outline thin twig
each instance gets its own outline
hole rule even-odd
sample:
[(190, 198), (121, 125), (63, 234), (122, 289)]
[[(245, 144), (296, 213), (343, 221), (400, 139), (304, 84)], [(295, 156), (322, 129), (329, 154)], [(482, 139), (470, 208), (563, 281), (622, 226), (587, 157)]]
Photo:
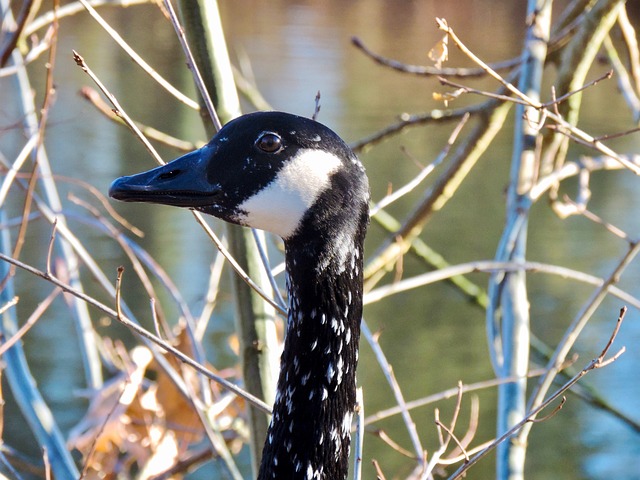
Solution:
[(385, 430), (381, 429), (377, 429), (373, 430), (371, 429), (367, 429), (367, 433), (374, 435), (378, 438), (393, 450), (398, 453), (405, 457), (415, 460), (418, 458), (415, 454), (401, 446), (388, 435)]
[(584, 376), (595, 369), (608, 365), (619, 358), (625, 349), (623, 347), (609, 359), (605, 359), (616, 337), (627, 309), (623, 307), (620, 312), (615, 328), (610, 336), (606, 345), (598, 357), (597, 357), (588, 364), (579, 372), (535, 408), (529, 411), (525, 417), (497, 439), (484, 450), (475, 455), (448, 478), (448, 480), (455, 480), (464, 477), (467, 470), (483, 458), (499, 444), (503, 442), (515, 434), (537, 417), (538, 414), (560, 397)]
[(385, 477), (377, 460), (373, 459), (372, 462), (373, 465), (376, 471), (376, 476), (377, 480), (385, 480), (386, 477)]
[[(14, 335), (5, 342), (0, 345), (0, 357), (26, 334), (37, 322), (55, 299), (62, 291), (60, 288), (56, 287), (43, 301), (39, 303), (37, 307), (29, 317), (27, 320)], [(15, 305), (17, 302), (17, 297), (14, 297), (15, 302), (10, 302), (4, 306), (3, 305), (2, 311), (11, 306)]]
[(318, 90), (315, 99), (315, 103), (314, 112), (312, 116), (312, 120), (316, 121), (320, 112), (321, 106), (320, 102), (321, 96), (320, 90)]
[(211, 265), (208, 285), (205, 302), (200, 313), (197, 317), (195, 335), (200, 342), (204, 337), (208, 324), (215, 307), (219, 291), (220, 281), (224, 264), (224, 257), (220, 254), (218, 254)]
[(15, 21), (15, 28), (11, 30), (3, 30), (2, 43), (3, 48), (0, 52), (0, 67), (4, 67), (12, 53), (18, 42), (24, 29), (32, 7), (34, 2), (33, 0), (24, 0)]
[[(586, 208), (582, 208), (579, 213), (586, 218), (596, 224), (601, 226), (609, 232), (614, 235), (632, 244), (635, 240), (631, 239), (629, 235), (621, 229), (610, 223), (606, 221), (597, 215)], [(578, 206), (575, 202), (565, 195), (563, 198), (565, 202)]]
[(77, 290), (53, 276), (49, 276), (44, 272), (37, 269), (25, 263), (1, 253), (0, 254), (0, 259), (58, 286), (64, 291), (71, 294), (77, 298), (98, 309), (108, 316), (118, 321), (139, 335), (159, 346), (162, 349), (174, 355), (177, 359), (186, 364), (237, 395), (243, 398), (264, 412), (270, 414), (271, 410), (269, 406), (256, 397), (246, 392), (239, 387), (211, 371), (186, 355), (179, 350), (145, 329), (117, 311), (105, 305), (94, 298), (84, 293)]
[(613, 75), (613, 70), (609, 70), (609, 71), (597, 78), (589, 82), (581, 87), (576, 89), (561, 96), (556, 98), (554, 94), (552, 101), (541, 104), (546, 109), (553, 107), (556, 114), (558, 114), (557, 106), (572, 96), (577, 94), (587, 89), (596, 85), (600, 82), (604, 80), (609, 80)]
[(626, 253), (620, 260), (611, 273), (592, 294), (568, 327), (563, 339), (560, 341), (547, 365), (548, 371), (539, 381), (530, 400), (529, 409), (541, 402), (552, 383), (558, 371), (558, 365), (564, 361), (588, 321), (607, 295), (613, 285), (619, 281), (620, 277), (626, 268), (640, 251), (640, 242), (631, 245), (629, 249)]
[[(61, 6), (56, 12), (50, 10), (39, 16), (27, 25), (24, 32), (25, 36), (30, 36), (39, 30), (52, 23), (55, 16), (59, 19), (65, 17), (72, 16), (85, 10), (83, 6), (78, 0)], [(139, 5), (153, 3), (153, 0), (90, 0), (89, 2), (93, 7), (106, 6), (125, 6), (129, 7), (135, 5)]]
[[(628, 161), (590, 135), (578, 128), (572, 125), (556, 112), (546, 109), (548, 117), (556, 123), (558, 131), (563, 134), (595, 149), (619, 162), (637, 175), (640, 175), (640, 167)], [(518, 89), (512, 84), (501, 76), (479, 58), (470, 50), (467, 48), (443, 19), (436, 19), (439, 27), (449, 35), (460, 50), (502, 85), (519, 99), (535, 109), (541, 110), (545, 108), (544, 104), (529, 97)]]
[[(172, 136), (140, 122), (136, 121), (136, 124), (146, 137), (168, 146), (176, 149), (182, 152), (188, 152), (199, 147), (195, 143), (183, 140)], [(97, 91), (89, 87), (85, 86), (80, 89), (79, 94), (98, 110), (104, 116), (118, 125), (126, 126), (126, 124), (120, 116), (116, 115), (112, 109), (104, 102)]]
[(448, 86), (458, 89), (455, 92), (445, 97), (448, 102), (458, 97), (463, 93), (467, 93), (479, 95), (502, 102), (511, 102), (515, 104), (526, 105), (530, 105), (527, 101), (507, 95), (503, 94), (490, 92), (466, 86), (445, 78), (439, 78), (440, 84)]
[[(628, 53), (628, 57), (631, 75), (635, 86), (634, 90), (640, 95), (640, 49), (638, 45), (638, 41), (635, 28), (629, 18), (626, 6), (621, 8), (618, 14), (617, 21), (621, 31)], [(637, 117), (636, 121), (640, 121)]]
[(112, 28), (108, 23), (90, 4), (87, 0), (79, 0), (87, 11), (94, 19), (131, 58), (137, 64), (156, 82), (169, 93), (182, 103), (197, 111), (200, 108), (197, 102), (189, 98), (177, 89), (159, 74), (141, 57), (128, 45), (115, 29)]
[(118, 319), (122, 318), (121, 301), (121, 294), (122, 278), (124, 271), (124, 267), (120, 265), (117, 269), (117, 275), (115, 293), (116, 317), (117, 315)]
[[(456, 457), (468, 461), (470, 455), (482, 449), (477, 446), (468, 451), (468, 447), (476, 435), (479, 423), (479, 401), (477, 395), (472, 395), (471, 398), (470, 415), (469, 424), (465, 433), (461, 440), (454, 436), (454, 439), (458, 446), (450, 452), (446, 459), (440, 459), (441, 464), (451, 460)], [(491, 442), (487, 442), (488, 445)]]
[(254, 240), (257, 249), (267, 276), (275, 297), (275, 301), (281, 306), (281, 310), (285, 312), (287, 305), (282, 296), (279, 288), (272, 272), (264, 243), (265, 236), (257, 230), (252, 228), (251, 230)]
[[(459, 394), (459, 387), (454, 387), (435, 394), (430, 395), (416, 400), (406, 402), (406, 408), (411, 410), (441, 401), (455, 397)], [(507, 383), (515, 381), (516, 377), (508, 377), (504, 378), (497, 378), (470, 384), (462, 384), (462, 389), (464, 393), (490, 388), (494, 387), (503, 383)], [(365, 419), (365, 426), (367, 426), (395, 415), (401, 414), (402, 412), (398, 405), (390, 408), (378, 411)], [(542, 375), (545, 371), (543, 368), (528, 372), (527, 378), (533, 378)]]
[(182, 47), (190, 69), (191, 69), (197, 88), (201, 95), (213, 124), (216, 131), (220, 130), (222, 126), (212, 101), (187, 41), (184, 30), (181, 26), (170, 0), (163, 0), (163, 3), (168, 13)]
[(469, 462), (469, 456), (461, 441), (457, 438), (451, 429), (438, 420), (436, 420), (437, 426), (442, 429), (446, 432), (448, 437), (447, 442), (449, 442), (449, 440), (453, 440), (458, 447), (461, 451), (465, 462)]
[(150, 298), (150, 308), (154, 329), (155, 334), (160, 338), (168, 338), (161, 333), (160, 320), (159, 322), (158, 315), (156, 309), (156, 302), (155, 298)]
[(455, 33), (452, 28), (449, 27), (445, 19), (440, 18), (436, 18), (436, 22), (439, 28), (445, 32), (465, 55), (471, 59), (487, 74), (496, 80), (514, 95), (530, 105), (539, 108), (542, 106), (539, 102), (534, 102), (516, 88), (514, 85), (507, 81), (492, 68), (478, 57), (462, 43)]
[(53, 222), (48, 247), (46, 261), (46, 269), (47, 275), (51, 275), (52, 272), (51, 263), (52, 256), (57, 227), (57, 216)]
[(106, 87), (89, 67), (82, 56), (77, 51), (73, 50), (73, 58), (77, 65), (87, 74), (103, 93), (114, 107), (114, 113), (124, 120), (127, 126), (133, 131), (135, 135), (142, 143), (156, 161), (158, 163), (162, 165), (165, 163), (155, 149), (142, 133), (138, 127), (126, 113), (116, 98)]
[[(384, 57), (370, 50), (359, 37), (352, 37), (351, 42), (354, 46), (363, 52), (367, 56), (380, 65), (393, 69), (402, 73), (406, 73), (419, 76), (478, 77), (486, 75), (485, 70), (478, 68), (474, 69), (464, 68), (440, 68), (427, 66), (406, 64), (395, 60)], [(498, 63), (492, 65), (495, 70), (509, 69), (518, 66), (522, 60), (518, 57)]]
[[(114, 106), (116, 114), (122, 118), (129, 127), (145, 146), (159, 165), (164, 165), (164, 162), (150, 143), (122, 108), (116, 98), (107, 89), (87, 65), (83, 58), (74, 50), (73, 52), (75, 61), (92, 79), (107, 98)], [(264, 299), (274, 307), (281, 314), (286, 315), (286, 310), (276, 302), (254, 282), (248, 274), (242, 269), (238, 263), (224, 246), (217, 236), (205, 221), (200, 213), (196, 211), (192, 211), (193, 215), (220, 252), (229, 262), (240, 277)]]
[(223, 244), (207, 223), (199, 212), (193, 211), (191, 212), (220, 252), (226, 259), (241, 279), (253, 289), (266, 301), (275, 308), (277, 312), (286, 317), (286, 309), (273, 299), (257, 284), (251, 278), (242, 268)]
[(402, 411), (402, 417), (412, 442), (416, 458), (421, 461), (424, 450), (420, 441), (415, 425), (407, 408), (401, 390), (393, 373), (393, 369), (387, 360), (377, 340), (370, 330), (364, 318), (363, 317), (361, 325), (362, 334), (363, 334), (372, 348), (383, 373), (393, 392), (396, 402)]
[(429, 165), (421, 170), (422, 171), (409, 182), (397, 190), (393, 193), (386, 196), (370, 208), (370, 215), (375, 216), (379, 211), (413, 190), (438, 166), (443, 162), (464, 126), (470, 117), (470, 113), (465, 113), (458, 123), (449, 137), (445, 146), (441, 151), (437, 158)]
[[(502, 262), (490, 260), (481, 260), (451, 266), (405, 279), (398, 282), (379, 287), (366, 293), (364, 297), (364, 303), (368, 305), (379, 301), (388, 296), (422, 286), (451, 278), (458, 275), (463, 275), (476, 272), (492, 273), (509, 272), (524, 270), (536, 273), (546, 273), (592, 285), (601, 286), (605, 283), (605, 279), (557, 265), (544, 264), (539, 262)], [(607, 292), (640, 309), (640, 300), (614, 285), (606, 285)]]
[(551, 412), (543, 417), (539, 418), (533, 418), (528, 421), (531, 423), (541, 423), (552, 418), (553, 417), (561, 410), (566, 402), (566, 397), (562, 396), (560, 404), (554, 408)]

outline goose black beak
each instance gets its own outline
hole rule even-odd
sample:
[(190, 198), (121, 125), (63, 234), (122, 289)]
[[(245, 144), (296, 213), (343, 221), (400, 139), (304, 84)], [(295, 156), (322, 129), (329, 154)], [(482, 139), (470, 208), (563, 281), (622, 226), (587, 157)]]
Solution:
[(142, 202), (194, 208), (212, 205), (221, 192), (219, 186), (210, 184), (207, 180), (206, 168), (210, 147), (206, 146), (176, 159), (167, 164), (142, 173), (118, 178), (110, 185), (109, 196), (117, 200), (128, 202)]

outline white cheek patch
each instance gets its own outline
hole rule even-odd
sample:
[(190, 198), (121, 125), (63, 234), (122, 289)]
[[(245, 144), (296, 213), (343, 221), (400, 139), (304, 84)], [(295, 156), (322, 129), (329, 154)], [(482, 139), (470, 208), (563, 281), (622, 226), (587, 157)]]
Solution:
[(311, 207), (319, 195), (329, 187), (331, 175), (341, 167), (341, 161), (337, 156), (320, 150), (306, 149), (299, 151), (295, 157), (289, 159), (272, 182), (263, 189), (238, 206), (239, 211), (247, 212), (238, 219), (248, 226), (272, 232), (286, 239), (294, 233), (307, 210)]

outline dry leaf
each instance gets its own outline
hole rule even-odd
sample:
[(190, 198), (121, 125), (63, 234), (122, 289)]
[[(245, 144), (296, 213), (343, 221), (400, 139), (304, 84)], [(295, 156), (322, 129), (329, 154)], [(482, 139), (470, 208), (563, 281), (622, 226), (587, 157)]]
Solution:
[(441, 40), (434, 45), (428, 54), (429, 59), (433, 61), (435, 66), (439, 69), (442, 68), (442, 64), (448, 60), (448, 35), (444, 35)]
[(460, 97), (464, 92), (465, 94), (465, 89), (460, 88), (452, 92), (443, 92), (445, 93), (434, 92), (432, 95), (434, 100), (444, 102), (445, 106), (448, 106), (448, 102), (452, 101)]
[[(100, 479), (132, 476), (135, 471), (135, 477), (142, 480), (169, 470), (189, 454), (189, 448), (203, 439), (205, 432), (199, 415), (191, 400), (181, 392), (168, 374), (157, 364), (148, 348), (139, 346), (128, 352), (121, 345), (106, 343), (105, 354), (110, 356), (111, 365), (121, 369), (121, 373), (104, 384), (103, 388), (95, 392), (86, 415), (72, 431), (68, 443), (84, 455), (85, 479)], [(214, 387), (212, 393), (214, 401), (206, 415), (215, 415), (218, 427), (223, 430), (231, 451), (237, 451), (242, 445), (244, 426), (244, 403), (235, 396)], [(165, 354), (166, 360), (180, 375), (189, 392), (200, 397), (203, 384), (208, 388), (213, 385), (207, 381), (203, 383), (197, 373), (170, 354)], [(173, 343), (176, 348), (187, 355), (193, 358), (193, 348), (188, 334), (181, 324), (176, 330)], [(234, 368), (226, 372), (230, 377), (238, 374)]]

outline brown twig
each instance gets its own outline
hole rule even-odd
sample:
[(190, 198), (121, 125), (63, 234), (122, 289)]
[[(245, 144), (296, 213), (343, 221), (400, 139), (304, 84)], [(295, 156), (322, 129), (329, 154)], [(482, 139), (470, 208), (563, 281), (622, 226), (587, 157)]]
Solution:
[[(463, 68), (441, 68), (408, 64), (387, 58), (374, 52), (366, 46), (360, 38), (355, 36), (351, 38), (351, 43), (373, 61), (381, 65), (392, 69), (402, 73), (428, 77), (432, 76), (463, 77), (480, 77), (486, 75), (486, 71), (480, 68), (473, 69)], [(493, 64), (493, 68), (496, 70), (510, 69), (519, 65), (521, 61), (520, 57)]]
[(479, 410), (479, 401), (477, 395), (471, 395), (471, 402), (469, 424), (464, 436), (460, 439), (453, 437), (457, 444), (456, 448), (452, 450), (446, 458), (440, 458), (440, 465), (455, 463), (462, 460), (468, 461), (469, 457), (476, 452), (487, 446), (491, 442), (486, 442), (469, 450), (468, 447), (474, 438), (478, 428)]
[(605, 358), (608, 354), (611, 347), (619, 331), (622, 322), (626, 313), (626, 307), (622, 307), (614, 329), (601, 353), (555, 392), (533, 409), (519, 422), (489, 445), (488, 447), (474, 456), (449, 477), (449, 480), (453, 480), (465, 477), (465, 472), (491, 451), (499, 444), (505, 441), (517, 433), (526, 425), (530, 423), (545, 409), (568, 390), (584, 376), (595, 369), (601, 368), (610, 364), (619, 358), (626, 349), (623, 347), (609, 359)]
[(447, 100), (450, 101), (460, 96), (460, 94), (465, 93), (475, 94), (495, 100), (503, 102), (510, 102), (523, 105), (529, 105), (529, 103), (521, 99), (508, 95), (490, 92), (473, 88), (453, 81), (443, 77), (439, 77), (439, 82), (443, 85), (458, 89), (452, 97), (447, 97)]
[(89, 295), (76, 289), (53, 276), (49, 276), (44, 272), (16, 259), (6, 255), (0, 252), (0, 259), (60, 287), (65, 292), (69, 293), (101, 311), (108, 316), (118, 321), (139, 335), (152, 342), (164, 350), (170, 353), (180, 361), (206, 376), (223, 387), (246, 400), (266, 413), (271, 413), (271, 408), (261, 400), (246, 392), (236, 385), (209, 370), (157, 336), (132, 321), (121, 313), (105, 305)]
[(200, 107), (197, 102), (191, 99), (178, 90), (159, 74), (141, 57), (128, 45), (115, 29), (112, 28), (108, 23), (90, 4), (87, 0), (79, 0), (86, 10), (94, 19), (111, 37), (129, 56), (136, 64), (156, 82), (169, 93), (179, 101), (191, 108), (198, 111)]
[[(152, 270), (154, 274), (171, 294), (185, 317), (191, 317), (189, 311), (170, 278), (166, 273), (146, 252), (138, 250), (137, 253), (132, 246), (132, 242), (106, 220), (100, 213), (98, 209), (78, 198), (73, 193), (69, 193), (69, 200), (87, 210), (92, 214), (109, 236), (115, 240), (120, 246), (131, 262), (135, 272), (142, 284), (149, 298), (156, 298), (157, 296), (154, 286), (142, 263), (144, 263)], [(166, 326), (166, 316), (160, 307), (157, 312), (158, 316)]]
[(606, 134), (593, 138), (597, 141), (605, 141), (629, 135), (640, 131), (640, 127), (635, 127), (622, 132), (613, 133), (609, 134)]
[(367, 433), (369, 433), (377, 437), (395, 451), (404, 456), (408, 458), (415, 459), (417, 458), (415, 454), (403, 448), (388, 435), (385, 430), (381, 429), (367, 429)]
[[(187, 152), (196, 149), (198, 146), (191, 142), (185, 141), (167, 134), (140, 122), (134, 122), (145, 136), (158, 142), (176, 149), (182, 152)], [(119, 125), (127, 126), (123, 119), (118, 115), (101, 99), (99, 94), (95, 89), (85, 86), (80, 89), (80, 95), (90, 103), (102, 114), (111, 121)]]
[(56, 216), (53, 222), (48, 247), (46, 261), (46, 272), (49, 277), (52, 273), (51, 262), (56, 233), (57, 227), (57, 222), (58, 220)]
[(0, 68), (5, 66), (20, 38), (24, 29), (32, 7), (34, 2), (33, 0), (24, 0), (22, 4), (16, 20), (16, 26), (15, 30), (11, 32), (5, 31), (7, 35), (3, 35), (5, 41), (0, 52)]
[(320, 112), (321, 107), (320, 103), (321, 95), (321, 93), (319, 89), (315, 97), (315, 103), (314, 112), (312, 116), (312, 120), (316, 121)]
[[(582, 208), (578, 213), (594, 223), (601, 226), (614, 235), (630, 243), (634, 242), (633, 241), (628, 234), (621, 229), (610, 223), (606, 221), (597, 215), (586, 208)], [(566, 203), (578, 205), (566, 195), (563, 198)]]
[(492, 68), (478, 57), (462, 43), (455, 33), (452, 28), (450, 28), (445, 19), (440, 18), (436, 18), (436, 22), (439, 28), (447, 34), (458, 48), (487, 74), (496, 80), (510, 92), (518, 98), (537, 108), (541, 107), (541, 104), (534, 102), (516, 88), (514, 85), (507, 81)]
[(376, 472), (376, 476), (377, 480), (385, 480), (385, 477), (377, 460), (373, 459), (372, 462), (373, 465)]
[(120, 104), (116, 98), (106, 87), (88, 66), (84, 59), (76, 50), (72, 50), (74, 62), (87, 74), (103, 93), (114, 107), (114, 113), (119, 116), (134, 133), (138, 139), (142, 142), (145, 147), (156, 161), (157, 163), (161, 165), (165, 163), (154, 148), (142, 133), (137, 126), (122, 108)]
[[(474, 94), (501, 101), (510, 102), (518, 104), (530, 106), (531, 101), (507, 95), (499, 94), (473, 88), (450, 80), (443, 77), (439, 77), (440, 83), (447, 86), (458, 89), (458, 92)], [(541, 112), (546, 113), (546, 109), (553, 108), (555, 114), (559, 116), (557, 106), (571, 97), (587, 89), (596, 85), (601, 81), (610, 79), (613, 75), (613, 69), (577, 89), (567, 93), (557, 98), (553, 95), (552, 101), (540, 104), (539, 108)]]
[[(589, 146), (613, 158), (637, 175), (640, 175), (640, 167), (628, 161), (608, 147), (600, 142), (589, 134), (569, 123), (561, 116), (555, 112), (547, 109), (547, 116), (557, 124), (556, 128), (559, 132), (576, 141)], [(506, 80), (479, 58), (469, 49), (462, 42), (448, 25), (445, 19), (436, 19), (439, 28), (447, 33), (462, 52), (483, 69), (518, 99), (525, 102), (528, 106), (541, 110), (545, 108), (544, 104), (531, 98), (516, 88), (513, 84)]]
[[(85, 189), (96, 198), (112, 219), (128, 231), (140, 238), (144, 237), (144, 232), (140, 229), (128, 222), (129, 221), (115, 211), (104, 195), (95, 187), (79, 179), (57, 176), (56, 174), (55, 178), (78, 185)], [(72, 193), (68, 195), (69, 200), (92, 212), (96, 218), (100, 218), (99, 212), (84, 201)]]
[(122, 278), (124, 271), (124, 267), (120, 265), (117, 269), (117, 275), (115, 291), (116, 319), (121, 322), (123, 317), (121, 307), (121, 292)]
[(453, 145), (456, 141), (458, 136), (470, 117), (470, 113), (466, 113), (461, 119), (453, 130), (449, 137), (445, 146), (433, 162), (426, 167), (416, 176), (409, 182), (394, 192), (387, 195), (370, 208), (370, 215), (373, 216), (381, 209), (385, 207), (412, 191), (438, 166), (444, 161)]
[(453, 432), (453, 430), (448, 427), (438, 420), (436, 420), (436, 425), (447, 433), (447, 439), (446, 444), (452, 439), (462, 453), (463, 459), (464, 457), (465, 462), (469, 462), (469, 456), (466, 450), (461, 441), (457, 438)]
[(613, 344), (620, 330), (622, 323), (627, 312), (627, 307), (623, 306), (620, 310), (619, 315), (616, 321), (616, 326), (611, 334), (607, 343), (604, 347), (599, 356), (594, 360), (593, 364), (593, 368), (601, 368), (611, 363), (617, 359), (624, 351), (624, 347), (617, 353), (614, 356), (607, 360), (605, 358)]
[(360, 140), (350, 144), (351, 148), (358, 153), (365, 151), (391, 136), (396, 135), (408, 128), (435, 123), (460, 120), (465, 114), (476, 115), (483, 115), (495, 105), (495, 100), (490, 100), (481, 104), (471, 106), (458, 109), (452, 109), (442, 110), (438, 109), (420, 114), (412, 114), (404, 113), (400, 115), (397, 121)]
[(611, 79), (613, 75), (613, 70), (609, 70), (609, 71), (597, 78), (589, 82), (581, 87), (571, 91), (561, 96), (556, 98), (554, 94), (552, 101), (541, 104), (546, 109), (553, 107), (554, 109), (554, 113), (560, 115), (556, 107), (572, 96), (577, 94), (583, 91), (596, 85), (602, 81)]
[[(16, 343), (34, 326), (54, 300), (60, 294), (62, 290), (56, 287), (37, 307), (27, 320), (14, 335), (5, 342), (0, 345), (0, 357)], [(14, 297), (14, 299), (3, 306), (0, 312), (2, 312), (18, 303), (18, 297)]]
[(553, 417), (561, 410), (566, 402), (566, 398), (567, 397), (563, 396), (558, 406), (557, 406), (548, 414), (543, 417), (539, 418), (531, 418), (528, 422), (535, 423), (541, 423), (552, 418)]

